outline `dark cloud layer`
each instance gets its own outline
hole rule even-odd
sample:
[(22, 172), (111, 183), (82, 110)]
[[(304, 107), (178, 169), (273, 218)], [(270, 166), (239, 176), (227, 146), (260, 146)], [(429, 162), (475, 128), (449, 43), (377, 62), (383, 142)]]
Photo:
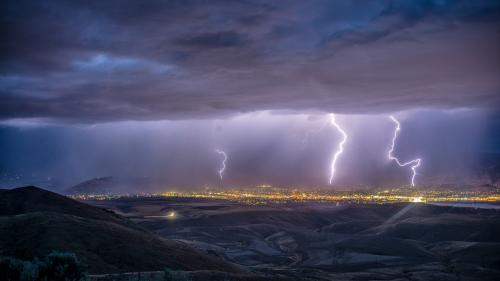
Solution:
[(0, 119), (39, 117), (83, 121), (137, 120), (201, 118), (270, 109), (330, 111), (348, 113), (385, 112), (416, 108), (449, 108), (466, 107), (497, 108), (500, 101), (500, 1), (374, 1), (364, 2), (342, 1), (251, 1), (2, 1), (0, 12), (1, 27), (0, 54)]

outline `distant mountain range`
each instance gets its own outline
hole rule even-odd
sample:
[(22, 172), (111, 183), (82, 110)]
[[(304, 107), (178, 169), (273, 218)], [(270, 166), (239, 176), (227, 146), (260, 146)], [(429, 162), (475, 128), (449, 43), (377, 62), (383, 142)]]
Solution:
[(69, 195), (84, 194), (96, 194), (111, 193), (115, 192), (118, 188), (118, 184), (113, 177), (101, 177), (99, 178), (94, 178), (80, 183), (65, 190), (65, 193)]
[(64, 194), (71, 195), (98, 194), (121, 194), (129, 192), (131, 193), (148, 192), (155, 190), (156, 186), (154, 181), (146, 177), (128, 178), (106, 177), (99, 177), (97, 178), (93, 178), (82, 182), (74, 186), (68, 188), (63, 191)]
[[(46, 255), (54, 250), (74, 253), (88, 266), (91, 273), (105, 273), (116, 272), (162, 270), (166, 267), (182, 270), (217, 270), (229, 272), (239, 272), (236, 267), (223, 261), (217, 257), (212, 256), (179, 242), (161, 238), (137, 225), (133, 222), (110, 211), (73, 200), (58, 194), (35, 187), (30, 186), (8, 190), (0, 190), (0, 255), (17, 257), (23, 259), (31, 259)], [(100, 179), (97, 183), (106, 183), (108, 179)]]

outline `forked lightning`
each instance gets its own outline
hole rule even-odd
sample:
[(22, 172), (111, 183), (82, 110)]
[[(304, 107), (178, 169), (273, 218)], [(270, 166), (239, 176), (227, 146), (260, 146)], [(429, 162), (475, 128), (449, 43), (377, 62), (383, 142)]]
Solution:
[(400, 122), (393, 116), (392, 115), (388, 117), (396, 124), (396, 125), (394, 133), (392, 140), (390, 149), (388, 153), (388, 159), (391, 160), (395, 161), (400, 167), (404, 167), (411, 164), (412, 175), (411, 178), (411, 186), (414, 187), (415, 185), (415, 178), (417, 174), (416, 169), (420, 166), (421, 160), (420, 158), (415, 159), (407, 162), (401, 163), (397, 157), (393, 156), (394, 148), (395, 148), (395, 144), (399, 131), (400, 133), (401, 127)]

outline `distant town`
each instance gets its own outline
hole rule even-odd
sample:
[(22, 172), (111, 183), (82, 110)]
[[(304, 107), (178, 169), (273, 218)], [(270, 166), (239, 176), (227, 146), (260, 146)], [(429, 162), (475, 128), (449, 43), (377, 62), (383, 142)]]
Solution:
[(203, 199), (226, 200), (251, 205), (281, 204), (302, 202), (341, 203), (373, 203), (377, 204), (402, 202), (457, 203), (491, 203), (500, 201), (500, 189), (497, 187), (486, 189), (482, 189), (462, 191), (453, 190), (421, 188), (411, 188), (405, 187), (371, 191), (339, 191), (311, 190), (292, 188), (279, 188), (266, 185), (251, 188), (231, 189), (207, 188), (201, 191), (168, 191), (156, 193), (116, 194), (112, 193), (106, 194), (80, 194), (70, 195), (69, 197), (80, 200), (110, 200), (119, 198), (138, 197), (181, 198), (194, 198)]

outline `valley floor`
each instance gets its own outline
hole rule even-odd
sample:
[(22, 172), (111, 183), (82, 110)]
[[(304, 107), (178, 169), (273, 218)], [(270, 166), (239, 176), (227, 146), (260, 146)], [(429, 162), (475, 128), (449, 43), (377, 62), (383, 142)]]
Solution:
[[(120, 199), (86, 202), (110, 209), (134, 221), (146, 229), (156, 233), (160, 236), (185, 243), (232, 263), (249, 272), (268, 277), (273, 280), (500, 280), (500, 209), (466, 208), (415, 203), (371, 205), (293, 204), (268, 206), (251, 206), (220, 200), (145, 198), (124, 198)], [(185, 275), (194, 280), (232, 280), (230, 276), (215, 272), (192, 272)], [(238, 280), (255, 280), (250, 277), (232, 276)]]

